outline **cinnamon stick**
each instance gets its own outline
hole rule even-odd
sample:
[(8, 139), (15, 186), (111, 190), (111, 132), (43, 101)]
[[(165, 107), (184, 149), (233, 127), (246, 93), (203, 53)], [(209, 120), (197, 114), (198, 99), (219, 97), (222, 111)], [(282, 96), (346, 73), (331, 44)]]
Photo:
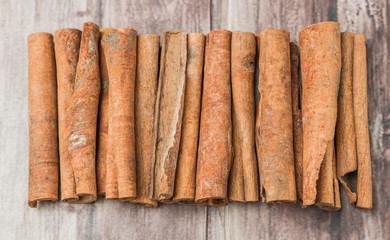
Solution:
[(108, 138), (106, 184), (106, 199), (118, 199), (122, 201), (128, 201), (135, 198), (137, 194), (136, 187), (135, 127), (134, 108), (135, 83), (136, 67), (137, 35), (136, 30), (131, 29), (119, 29), (103, 35), (102, 44), (107, 65), (109, 80), (109, 115)]
[(215, 206), (225, 205), (228, 201), (228, 181), (232, 158), (232, 133), (231, 110), (230, 62), (231, 56), (231, 32), (226, 30), (212, 30), (206, 37), (205, 65), (200, 128), (199, 139), (199, 144), (197, 164), (196, 185), (196, 196), (195, 201), (198, 203), (206, 202), (210, 205)]
[(152, 200), (153, 194), (154, 164), (155, 160), (156, 132), (154, 128), (155, 108), (157, 91), (158, 69), (159, 47), (160, 35), (138, 35), (137, 52), (137, 69), (135, 91), (135, 127), (136, 143), (137, 197), (132, 202), (143, 204), (148, 207), (157, 207), (157, 200)]
[(170, 32), (166, 30), (163, 34), (163, 40), (160, 67), (160, 73), (158, 85), (156, 108), (156, 113), (158, 110), (158, 118), (155, 119), (157, 127), (157, 143), (155, 168), (154, 199), (161, 201), (169, 202), (173, 196), (174, 190), (174, 184), (181, 132), (183, 112), (185, 88), (185, 74), (187, 55), (187, 42), (186, 33), (182, 31)]
[(29, 178), (28, 205), (32, 208), (37, 208), (37, 201), (44, 202), (53, 202), (58, 200), (58, 163), (57, 120), (57, 109), (56, 74), (54, 52), (53, 36), (48, 33), (35, 33), (28, 36), (29, 78), (28, 92), (29, 110)]
[(87, 203), (95, 201), (97, 197), (96, 176), (96, 171), (95, 166), (97, 119), (98, 107), (101, 83), (100, 83), (99, 60), (98, 44), (99, 36), (99, 27), (93, 23), (89, 22), (84, 24), (81, 38), (79, 56), (75, 78), (70, 87), (70, 95), (65, 117), (65, 138), (67, 143), (69, 158), (73, 175), (70, 181), (70, 197), (62, 200), (72, 203)]
[(187, 35), (187, 55), (186, 78), (185, 100), (180, 145), (175, 184), (175, 189), (173, 201), (183, 203), (194, 203), (195, 195), (195, 186), (196, 162), (198, 146), (198, 139), (200, 116), (201, 101), (204, 54), (205, 36), (200, 33), (191, 33)]
[(232, 95), (232, 104), (233, 139), (234, 155), (233, 162), (229, 182), (229, 200), (234, 201), (246, 202), (259, 200), (257, 160), (255, 150), (255, 110), (254, 87), (255, 60), (256, 52), (256, 39), (254, 34), (249, 32), (242, 32), (238, 31), (232, 33), (231, 52), (231, 73)]
[(337, 101), (341, 63), (340, 36), (340, 30), (339, 23), (335, 22), (324, 22), (308, 26), (299, 32), (302, 80), (302, 102), (303, 136), (303, 206), (315, 204), (318, 190), (317, 182), (319, 178), (323, 160), (326, 159), (326, 154), (328, 146), (333, 141), (337, 114)]
[(299, 53), (298, 46), (294, 43), (290, 43), (291, 83), (292, 101), (293, 123), (294, 154), (295, 170), (296, 181), (297, 199), (302, 203), (303, 191), (303, 140), (302, 123), (301, 100), (301, 85), (299, 77)]
[(59, 141), (60, 163), (61, 189), (61, 197), (62, 201), (77, 201), (78, 197), (74, 190), (75, 186), (74, 181), (74, 174), (72, 165), (68, 150), (66, 122), (67, 115), (66, 111), (69, 106), (75, 80), (80, 47), (81, 30), (68, 28), (55, 31), (55, 51), (57, 74), (58, 113), (58, 127)]
[(106, 164), (107, 154), (108, 140), (109, 106), (109, 79), (106, 60), (105, 57), (101, 41), (102, 41), (104, 35), (115, 30), (111, 28), (100, 29), (100, 40), (99, 44), (100, 64), (101, 90), (99, 102), (98, 133), (98, 138), (97, 161), (97, 190), (98, 195), (105, 195), (106, 191)]
[(338, 99), (338, 115), (336, 127), (337, 159), (337, 176), (346, 191), (349, 200), (352, 205), (365, 208), (372, 208), (371, 164), (369, 142), (367, 107), (367, 81), (365, 44), (364, 35), (346, 32), (341, 34), (341, 41), (342, 61), (340, 87), (340, 91)]
[(259, 99), (256, 123), (256, 141), (259, 160), (260, 180), (261, 187), (260, 192), (263, 202), (291, 203), (297, 200), (294, 166), (293, 137), (291, 91), (290, 46), (289, 32), (277, 29), (268, 29), (261, 32), (259, 36), (259, 83), (258, 88), (260, 97)]
[(353, 92), (353, 69), (354, 47), (354, 41), (355, 33), (346, 32), (341, 34), (341, 51), (342, 61), (340, 85), (338, 100), (337, 120), (336, 129), (337, 159), (337, 175), (347, 194), (350, 203), (354, 205), (356, 202), (356, 175), (357, 167), (356, 144), (356, 139), (354, 117)]
[(354, 55), (353, 62), (354, 66), (353, 71), (353, 95), (355, 128), (356, 136), (357, 160), (358, 164), (357, 181), (357, 199), (356, 206), (364, 208), (372, 208), (372, 181), (370, 149), (369, 133), (368, 129), (367, 96), (367, 74), (366, 57), (365, 36), (362, 34), (356, 34), (354, 41)]
[(335, 210), (339, 210), (341, 208), (340, 197), (339, 184), (337, 179), (336, 168), (336, 162), (335, 155), (334, 142), (332, 139), (328, 144), (324, 158), (321, 164), (321, 168), (319, 173), (319, 177), (317, 181), (317, 191), (316, 200), (315, 204), (322, 209), (331, 211)]

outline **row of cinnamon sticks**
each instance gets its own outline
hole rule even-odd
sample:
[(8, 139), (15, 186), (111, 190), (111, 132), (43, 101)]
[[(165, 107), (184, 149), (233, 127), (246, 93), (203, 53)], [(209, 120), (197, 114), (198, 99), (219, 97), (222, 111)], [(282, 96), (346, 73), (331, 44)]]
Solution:
[[(28, 38), (29, 72), (29, 128), (30, 132), (29, 167), (29, 207), (36, 207), (38, 201), (58, 201), (60, 184), (61, 200), (70, 203), (87, 203), (95, 201), (98, 195), (103, 195), (108, 199), (117, 199), (156, 207), (158, 202), (221, 206), (231, 201), (252, 202), (260, 199), (264, 202), (292, 203), (300, 200), (304, 207), (315, 204), (321, 208), (329, 210), (340, 210), (340, 180), (352, 205), (365, 208), (372, 208), (371, 165), (367, 113), (367, 84), (365, 39), (363, 34), (341, 33), (338, 22), (323, 22), (306, 27), (299, 33), (300, 51), (295, 43), (290, 43), (289, 32), (277, 29), (267, 29), (257, 35), (247, 32), (232, 32), (225, 30), (213, 30), (208, 34), (177, 32), (163, 32), (161, 52), (159, 35), (138, 35), (134, 29), (100, 29), (95, 23), (84, 23), (83, 32), (76, 29), (63, 29), (56, 31), (54, 40), (50, 33), (33, 33)], [(255, 82), (256, 56), (258, 56), (258, 105), (255, 111)]]

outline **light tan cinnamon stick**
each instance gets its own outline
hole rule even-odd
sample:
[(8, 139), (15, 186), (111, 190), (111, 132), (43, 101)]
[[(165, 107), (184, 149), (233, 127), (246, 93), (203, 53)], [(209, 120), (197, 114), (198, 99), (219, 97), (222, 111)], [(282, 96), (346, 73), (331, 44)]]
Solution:
[(109, 106), (109, 79), (106, 60), (101, 42), (104, 35), (115, 30), (111, 28), (100, 29), (100, 40), (99, 44), (100, 66), (101, 86), (101, 90), (99, 102), (98, 135), (97, 163), (97, 190), (98, 195), (105, 195), (106, 191), (106, 164), (107, 154), (108, 140)]
[(303, 137), (302, 126), (301, 99), (301, 86), (299, 76), (299, 53), (298, 46), (294, 43), (291, 42), (290, 45), (291, 80), (292, 102), (293, 124), (294, 151), (295, 171), (296, 181), (297, 199), (302, 203), (303, 189)]
[(137, 197), (132, 202), (143, 204), (148, 207), (157, 207), (157, 201), (153, 199), (153, 188), (156, 136), (154, 126), (156, 97), (157, 92), (159, 47), (160, 35), (138, 35), (137, 52), (137, 69), (135, 91), (135, 127), (136, 141)]
[(365, 36), (362, 34), (356, 34), (354, 39), (353, 78), (353, 94), (355, 127), (358, 169), (357, 176), (357, 199), (356, 206), (364, 208), (372, 208), (372, 186), (370, 146), (368, 126), (367, 99), (367, 76), (366, 57)]
[(28, 48), (29, 78), (28, 92), (29, 122), (29, 178), (28, 205), (33, 208), (37, 208), (37, 202), (53, 202), (58, 200), (58, 163), (57, 120), (57, 108), (56, 75), (53, 36), (48, 33), (35, 33), (28, 36)]
[(163, 34), (163, 40), (160, 67), (160, 73), (158, 85), (156, 108), (156, 113), (158, 110), (158, 118), (155, 119), (157, 127), (157, 144), (155, 165), (154, 200), (170, 202), (174, 192), (174, 184), (179, 147), (180, 141), (183, 112), (185, 89), (185, 74), (187, 55), (187, 42), (186, 33), (182, 31), (173, 32), (165, 31)]
[(259, 200), (258, 175), (257, 162), (255, 150), (255, 110), (254, 87), (255, 60), (256, 52), (256, 39), (254, 34), (249, 32), (242, 32), (238, 31), (232, 33), (231, 52), (231, 77), (233, 106), (232, 107), (233, 136), (234, 156), (229, 182), (229, 201), (237, 201), (246, 202)]
[(257, 114), (256, 127), (256, 141), (259, 160), (260, 181), (261, 187), (260, 192), (263, 202), (270, 202), (287, 203), (296, 202), (297, 197), (294, 169), (293, 135), (291, 93), (290, 46), (289, 32), (277, 29), (268, 29), (261, 32), (259, 36), (260, 45), (259, 56), (259, 82), (258, 89), (260, 94)]
[(109, 115), (108, 138), (106, 184), (106, 199), (118, 199), (122, 201), (128, 201), (135, 198), (137, 194), (136, 187), (136, 165), (134, 104), (136, 65), (137, 37), (137, 32), (131, 28), (129, 29), (119, 29), (103, 35), (102, 44), (107, 65), (109, 80)]
[(303, 206), (311, 205), (315, 203), (318, 190), (317, 183), (322, 167), (322, 163), (325, 158), (327, 147), (334, 138), (335, 127), (337, 114), (337, 100), (341, 63), (340, 36), (340, 30), (339, 23), (335, 22), (323, 22), (306, 27), (300, 31), (299, 36), (300, 43), (302, 82), (302, 105), (303, 139)]
[(191, 33), (187, 35), (187, 56), (185, 100), (180, 145), (175, 184), (175, 189), (173, 201), (183, 203), (194, 204), (195, 194), (196, 168), (196, 164), (198, 145), (198, 139), (200, 116), (201, 100), (203, 76), (204, 51), (205, 43), (205, 36), (200, 33)]
[(196, 187), (196, 197), (195, 201), (198, 203), (206, 202), (210, 205), (215, 206), (225, 205), (228, 201), (228, 181), (232, 158), (232, 133), (231, 110), (230, 62), (231, 52), (231, 32), (226, 30), (213, 30), (206, 36), (206, 42), (204, 79), (199, 140), (199, 144), (197, 164)]

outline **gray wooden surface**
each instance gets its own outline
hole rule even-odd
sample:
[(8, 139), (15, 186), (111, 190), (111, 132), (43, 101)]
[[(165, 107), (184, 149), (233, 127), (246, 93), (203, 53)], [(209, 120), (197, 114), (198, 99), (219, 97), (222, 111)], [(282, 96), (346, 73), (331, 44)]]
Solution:
[[(206, 0), (194, 1), (174, 0), (110, 1), (96, 0), (92, 1), (28, 0), (22, 1), (0, 0), (0, 230), (0, 239), (283, 239), (390, 239), (390, 95), (389, 91), (390, 65), (390, 4), (388, 0), (289, 0), (258, 1), (254, 0)], [(225, 207), (216, 208), (199, 206), (163, 205), (156, 209), (147, 209), (142, 206), (99, 199), (95, 204), (75, 205), (60, 203), (40, 205), (38, 209), (27, 208), (28, 165), (27, 70), (27, 36), (31, 33), (41, 31), (54, 33), (56, 29), (67, 27), (81, 28), (84, 21), (93, 21), (103, 27), (134, 27), (140, 34), (147, 33), (161, 34), (163, 30), (182, 30), (206, 33), (212, 29), (223, 28), (231, 30), (245, 30), (257, 33), (269, 27), (282, 28), (291, 32), (291, 39), (297, 43), (299, 30), (312, 23), (326, 20), (336, 20), (340, 22), (342, 31), (352, 31), (366, 34), (367, 44), (369, 119), (373, 167), (373, 190), (374, 210), (356, 209), (350, 206), (343, 190), (342, 194), (342, 210), (338, 212), (325, 212), (313, 207), (302, 209), (297, 205), (268, 205), (257, 203), (244, 204), (232, 203)]]

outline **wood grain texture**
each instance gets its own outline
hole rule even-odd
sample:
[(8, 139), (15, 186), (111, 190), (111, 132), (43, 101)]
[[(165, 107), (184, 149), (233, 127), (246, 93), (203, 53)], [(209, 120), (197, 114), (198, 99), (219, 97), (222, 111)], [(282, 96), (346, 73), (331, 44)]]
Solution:
[[(125, 0), (115, 1), (59, 1), (37, 0), (14, 1), (0, 0), (0, 65), (0, 175), (0, 235), (2, 239), (117, 239), (121, 238), (138, 239), (146, 236), (150, 239), (166, 238), (171, 239), (376, 239), (388, 239), (390, 234), (389, 186), (390, 178), (387, 174), (390, 170), (390, 96), (387, 89), (390, 85), (388, 81), (390, 65), (389, 44), (390, 4), (385, 0), (361, 0), (357, 1), (341, 0), (288, 1), (276, 0), (269, 1), (243, 0), (203, 0), (197, 3), (162, 0), (155, 1), (147, 0), (131, 3)], [(83, 22), (92, 21), (103, 27), (133, 26), (139, 34), (148, 33), (161, 34), (163, 30), (183, 30), (189, 32), (197, 31), (208, 33), (210, 29), (225, 28), (259, 33), (268, 27), (281, 28), (291, 32), (291, 40), (297, 43), (298, 31), (307, 25), (324, 20), (339, 20), (342, 31), (365, 33), (367, 50), (368, 90), (368, 102), (373, 180), (373, 210), (362, 210), (351, 207), (343, 189), (341, 193), (343, 209), (336, 213), (325, 212), (313, 207), (301, 210), (298, 204), (286, 206), (255, 203), (231, 203), (225, 207), (218, 208), (199, 206), (167, 205), (163, 204), (156, 209), (147, 209), (140, 205), (104, 200), (100, 197), (96, 203), (86, 205), (42, 204), (36, 209), (28, 209), (27, 204), (28, 172), (27, 43), (27, 34), (39, 31), (54, 33), (58, 28), (73, 27), (81, 29)]]

